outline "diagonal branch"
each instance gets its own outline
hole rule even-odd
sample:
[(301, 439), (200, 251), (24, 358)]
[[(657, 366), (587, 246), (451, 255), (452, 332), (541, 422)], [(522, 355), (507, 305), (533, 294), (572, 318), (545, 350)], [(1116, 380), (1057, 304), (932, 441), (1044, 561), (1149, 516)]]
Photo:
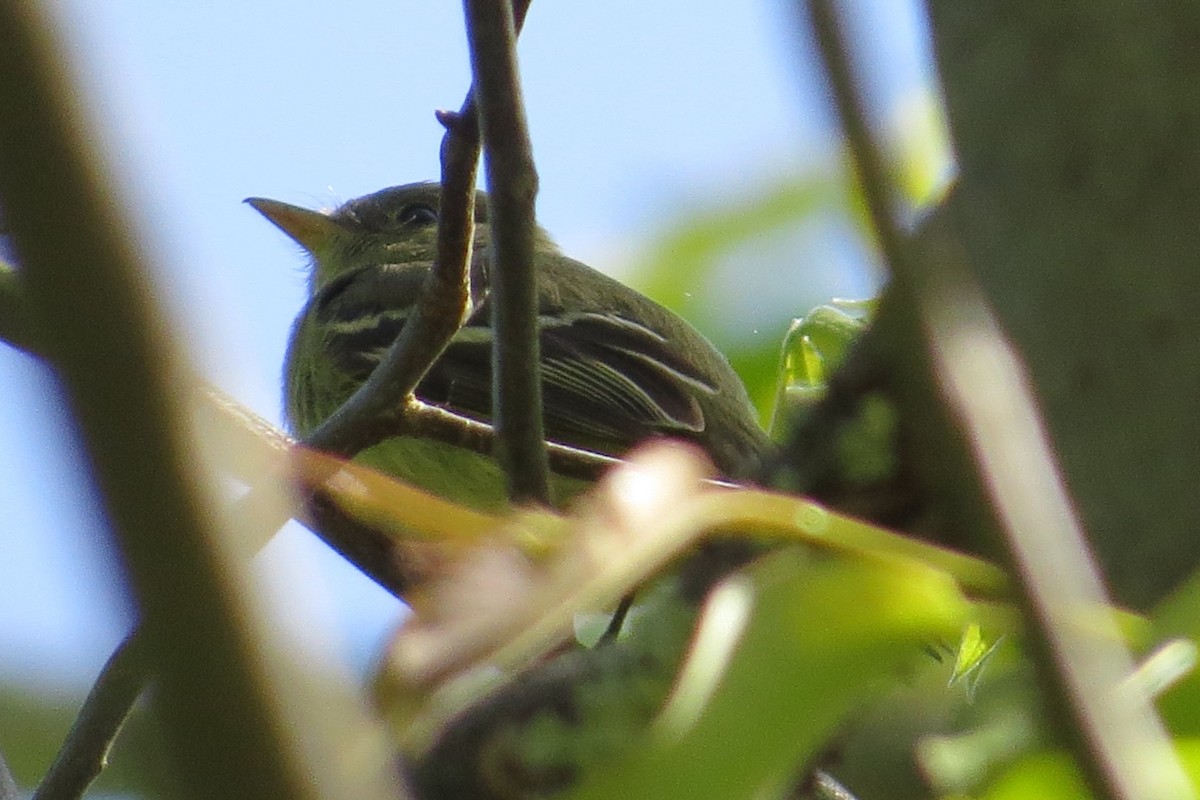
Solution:
[(54, 761), (34, 793), (33, 800), (72, 800), (79, 798), (105, 767), (110, 749), (133, 705), (148, 680), (149, 668), (145, 653), (145, 636), (140, 625), (121, 642), (106, 663), (86, 699)]
[[(305, 756), (321, 758), (325, 789), (341, 797), (388, 796), (393, 791), (382, 768), (351, 775), (339, 766), (326, 743), (300, 739), (323, 730), (295, 700), (298, 687), (284, 679), (278, 652), (260, 645), (267, 638), (244, 584), (242, 569), (216, 522), (219, 517), (204, 483), (193, 474), (195, 442), (185, 421), (191, 376), (175, 364), (173, 348), (160, 334), (165, 316), (146, 289), (144, 262), (88, 137), (87, 119), (62, 58), (64, 49), (33, 2), (0, 4), (0, 192), (23, 267), (21, 275), (47, 335), (47, 343), (73, 409), (146, 628), (148, 651), (162, 687), (156, 701), (163, 713), (170, 750), (188, 796), (231, 799), (267, 796), (301, 798), (326, 796), (312, 783)], [(336, 713), (360, 732), (369, 728), (347, 708)]]

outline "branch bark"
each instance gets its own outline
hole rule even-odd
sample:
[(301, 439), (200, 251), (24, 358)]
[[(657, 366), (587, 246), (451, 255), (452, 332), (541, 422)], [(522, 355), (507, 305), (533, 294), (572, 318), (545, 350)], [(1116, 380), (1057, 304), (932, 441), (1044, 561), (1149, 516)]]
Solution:
[(548, 463), (543, 428), (536, 270), (534, 264), (534, 224), (537, 178), (520, 89), (515, 50), (516, 34), (511, 3), (492, 0), (465, 0), (467, 30), (481, 128), (485, 147), (492, 235), (493, 353), (493, 407), (499, 458), (504, 469), (512, 501), (549, 504)]
[(1187, 77), (1200, 71), (1200, 10), (1189, 0), (1164, 0), (1140, 5), (1111, 0), (1046, 4), (1027, 2), (993, 5), (929, 0), (933, 39), (958, 157), (958, 229), (973, 272), (1027, 370), (1065, 477), (1116, 599), (1140, 609), (1150, 606), (1200, 565), (1200, 508), (1192, 488), (1200, 471), (1200, 417), (1193, 408), (1200, 391), (1200, 273), (1194, 262), (1200, 247), (1198, 176), (1200, 169), (1200, 83)]

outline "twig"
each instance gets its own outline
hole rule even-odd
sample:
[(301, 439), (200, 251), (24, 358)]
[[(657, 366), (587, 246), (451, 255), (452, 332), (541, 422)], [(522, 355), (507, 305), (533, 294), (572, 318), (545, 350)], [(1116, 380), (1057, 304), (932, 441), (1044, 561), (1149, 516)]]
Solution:
[(821, 770), (815, 770), (811, 788), (807, 791), (813, 800), (855, 800), (854, 795), (837, 781), (832, 775)]
[[(1194, 797), (1162, 726), (1146, 699), (1126, 696), (1117, 701), (1117, 688), (1134, 668), (1111, 616), (1100, 611), (1109, 604), (1059, 473), (1023, 372), (976, 284), (961, 267), (961, 250), (927, 265), (910, 258), (898, 230), (881, 159), (867, 127), (838, 20), (828, 0), (809, 0), (808, 9), (874, 226), (895, 283), (917, 310), (938, 391), (955, 417), (956, 427), (971, 456), (970, 467), (987, 503), (976, 512), (1001, 533), (1028, 609), (1035, 659), (1052, 695), (1067, 707), (1078, 735), (1069, 741), (1098, 798)], [(956, 243), (948, 226), (941, 246), (953, 248)]]
[[(473, 84), (468, 91), (459, 112), (439, 111), (435, 115), (447, 130), (441, 145), (442, 176), (442, 206), (438, 226), (445, 225), (448, 212), (451, 224), (456, 224), (474, 209), (474, 185), (480, 151), (480, 132), (475, 89)], [(516, 35), (520, 34), (531, 0), (515, 0), (512, 11)], [(442, 231), (439, 227), (439, 261), (442, 253)], [(460, 205), (467, 207), (467, 211), (458, 210)], [(452, 243), (446, 242), (447, 252)]]
[(903, 240), (895, 221), (896, 217), (889, 194), (889, 181), (867, 123), (864, 107), (859, 96), (837, 15), (828, 0), (807, 0), (808, 13), (831, 87), (839, 120), (847, 139), (859, 181), (880, 247), (894, 277), (901, 278), (896, 273), (910, 271), (903, 246)]
[(33, 795), (33, 800), (77, 800), (105, 767), (113, 743), (136, 700), (149, 678), (149, 670), (145, 655), (145, 637), (139, 625), (121, 642), (101, 670), (53, 763)]
[(515, 53), (516, 35), (510, 2), (491, 0), (465, 0), (466, 25), (482, 134), (487, 155), (486, 168), (489, 196), (492, 258), (493, 404), (499, 459), (504, 469), (510, 498), (515, 502), (549, 503), (548, 462), (543, 430), (536, 272), (534, 268), (534, 218), (537, 178), (521, 96)]
[[(306, 445), (328, 452), (350, 456), (386, 438), (412, 422), (415, 389), (465, 320), (470, 308), (469, 266), (472, 258), (475, 198), (474, 186), (479, 153), (478, 132), (461, 117), (442, 112), (437, 116), (446, 128), (441, 147), (442, 161), (442, 184), (437, 239), (437, 256), (413, 313), (379, 365), (351, 397), (304, 440)], [(463, 109), (472, 108), (470, 90)]]

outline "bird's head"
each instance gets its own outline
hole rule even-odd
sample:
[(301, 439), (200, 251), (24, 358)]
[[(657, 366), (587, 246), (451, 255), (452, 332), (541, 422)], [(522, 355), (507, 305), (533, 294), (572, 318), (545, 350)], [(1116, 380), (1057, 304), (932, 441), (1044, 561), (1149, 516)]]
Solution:
[[(247, 198), (247, 202), (302, 247), (312, 258), (310, 288), (314, 292), (345, 271), (369, 264), (431, 265), (435, 259), (441, 188), (439, 183), (425, 182), (387, 188), (350, 201), (331, 211), (315, 211), (267, 198)], [(476, 195), (474, 248), (477, 254), (487, 249), (490, 238), (486, 194), (480, 190)], [(539, 228), (536, 234), (539, 247), (554, 248), (549, 239)]]

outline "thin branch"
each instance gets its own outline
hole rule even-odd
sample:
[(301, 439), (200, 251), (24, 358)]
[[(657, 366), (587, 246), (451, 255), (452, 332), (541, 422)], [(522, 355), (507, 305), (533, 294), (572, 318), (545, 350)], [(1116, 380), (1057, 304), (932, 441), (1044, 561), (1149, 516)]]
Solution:
[[(474, 212), (475, 180), (480, 152), (480, 131), (474, 83), (469, 90), (458, 112), (437, 111), (437, 118), (447, 130), (441, 145), (442, 185), (441, 206), (439, 217), (439, 263), (449, 259), (460, 241), (471, 242), (470, 231), (461, 231), (461, 223)], [(520, 34), (531, 0), (517, 0), (512, 4), (515, 33)]]
[[(444, 113), (438, 115), (446, 129), (442, 144), (442, 189), (438, 221), (437, 255), (412, 314), (378, 366), (350, 398), (305, 439), (306, 445), (332, 453), (351, 456), (397, 433), (398, 429), (412, 425), (411, 415), (415, 405), (415, 389), (464, 322), (470, 309), (470, 270), (474, 229), (474, 186), (479, 154), (478, 132), (461, 117)], [(468, 110), (472, 104), (470, 90), (463, 107)]]
[(53, 763), (33, 795), (33, 800), (74, 800), (80, 798), (106, 765), (109, 751), (133, 705), (149, 678), (149, 668), (145, 652), (145, 636), (138, 625), (118, 646), (101, 670)]
[(534, 268), (534, 221), (537, 179), (521, 95), (515, 52), (516, 35), (510, 2), (491, 0), (465, 0), (467, 31), (482, 134), (487, 155), (486, 168), (489, 196), (492, 259), (493, 405), (499, 459), (504, 469), (510, 498), (515, 502), (549, 503), (548, 460), (543, 428), (536, 272)]
[(1169, 738), (1146, 698), (1125, 696), (1117, 689), (1134, 668), (1111, 615), (1101, 612), (1109, 603), (1058, 469), (1025, 375), (974, 280), (962, 268), (965, 258), (949, 224), (937, 245), (945, 256), (920, 265), (903, 245), (879, 152), (870, 135), (847, 55), (846, 40), (829, 0), (808, 0), (808, 10), (872, 219), (894, 282), (918, 313), (938, 393), (952, 413), (962, 443), (969, 452), (972, 477), (982, 491), (983, 507), (973, 511), (1001, 533), (1028, 609), (1035, 659), (1052, 695), (1066, 705), (1079, 737), (1068, 737), (1097, 797), (1124, 798), (1193, 797), (1190, 785), (1171, 749)]
[[(284, 511), (309, 528), (338, 553), (387, 590), (400, 598), (429, 577), (429, 570), (440, 563), (436, 544), (418, 540), (401, 541), (344, 513), (322, 490), (321, 477), (307, 474), (297, 488), (303, 507)], [(208, 402), (201, 405), (207, 418), (226, 435), (237, 442), (226, 449), (239, 454), (239, 458), (230, 464), (237, 476), (254, 486), (238, 503), (233, 515), (240, 520), (255, 519), (252, 529), (265, 537), (286, 522), (286, 516), (261, 483), (263, 471), (275, 472), (285, 451), (297, 445), (314, 449), (311, 440), (295, 441), (214, 388), (205, 392)], [(475, 453), (487, 455), (495, 451), (496, 431), (489, 425), (413, 399), (404, 415), (385, 428), (388, 434), (435, 439)], [(556, 474), (583, 482), (593, 482), (618, 459), (560, 444), (549, 444), (549, 457)], [(362, 432), (380, 431), (386, 424), (378, 419), (371, 425), (357, 428)]]

